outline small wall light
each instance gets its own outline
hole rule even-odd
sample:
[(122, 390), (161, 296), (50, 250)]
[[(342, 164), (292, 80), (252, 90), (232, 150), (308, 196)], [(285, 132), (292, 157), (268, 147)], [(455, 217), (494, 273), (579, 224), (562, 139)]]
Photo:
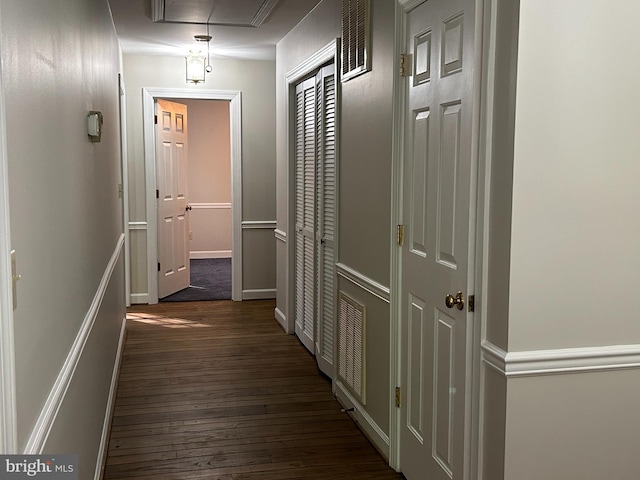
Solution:
[(87, 129), (89, 137), (92, 142), (100, 142), (101, 140), (102, 129), (103, 121), (103, 114), (99, 111), (90, 111), (87, 117)]

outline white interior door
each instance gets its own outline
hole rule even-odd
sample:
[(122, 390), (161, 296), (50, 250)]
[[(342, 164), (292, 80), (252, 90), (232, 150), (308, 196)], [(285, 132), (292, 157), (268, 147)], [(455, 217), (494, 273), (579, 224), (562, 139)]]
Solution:
[(314, 315), (315, 311), (315, 288), (316, 268), (315, 237), (316, 137), (316, 90), (315, 79), (312, 78), (299, 84), (296, 88), (295, 142), (296, 174), (295, 190), (296, 194), (295, 236), (296, 248), (296, 293), (295, 304), (296, 308), (295, 333), (308, 350), (314, 353), (315, 333)]
[(156, 147), (157, 177), (158, 251), (158, 297), (162, 298), (188, 287), (190, 279), (190, 268), (188, 248), (187, 173), (188, 150), (187, 145), (187, 109), (186, 105), (159, 99), (157, 103)]
[(316, 137), (318, 162), (316, 178), (317, 244), (318, 259), (317, 286), (317, 310), (318, 328), (316, 346), (316, 357), (320, 370), (333, 379), (335, 324), (335, 228), (336, 192), (336, 93), (335, 68), (334, 64), (321, 68), (316, 77), (316, 118), (317, 130)]
[(295, 220), (296, 262), (295, 271), (296, 283), (295, 298), (296, 314), (295, 331), (302, 342), (316, 357), (319, 367), (328, 376), (333, 377), (335, 322), (334, 316), (335, 260), (336, 150), (336, 85), (334, 64), (319, 69), (315, 76), (296, 85), (295, 145), (296, 161), (296, 215)]
[[(403, 190), (403, 219), (405, 226), (405, 238), (402, 253), (401, 300), (402, 304), (401, 415), (400, 458), (401, 469), (408, 480), (463, 480), (465, 466), (465, 436), (468, 424), (467, 411), (471, 377), (469, 339), (472, 314), (468, 310), (468, 295), (472, 293), (470, 243), (475, 226), (471, 225), (470, 202), (476, 192), (471, 184), (473, 111), (474, 33), (475, 13), (473, 0), (428, 0), (408, 13), (406, 48), (413, 62), (411, 76), (407, 78), (407, 102), (405, 106), (405, 125), (406, 129)], [(453, 304), (458, 298), (464, 298), (464, 304)], [(449, 306), (444, 300), (451, 294)]]

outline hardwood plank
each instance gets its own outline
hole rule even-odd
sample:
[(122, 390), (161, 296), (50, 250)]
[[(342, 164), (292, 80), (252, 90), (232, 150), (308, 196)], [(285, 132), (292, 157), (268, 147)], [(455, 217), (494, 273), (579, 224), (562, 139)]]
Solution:
[(131, 308), (128, 313), (127, 332), (116, 399), (104, 479), (139, 480), (291, 480), (295, 479), (316, 480), (396, 480), (404, 478), (391, 469), (333, 397), (330, 382), (319, 373), (314, 359), (294, 336), (286, 335), (273, 317), (274, 301), (220, 302), (171, 303)]

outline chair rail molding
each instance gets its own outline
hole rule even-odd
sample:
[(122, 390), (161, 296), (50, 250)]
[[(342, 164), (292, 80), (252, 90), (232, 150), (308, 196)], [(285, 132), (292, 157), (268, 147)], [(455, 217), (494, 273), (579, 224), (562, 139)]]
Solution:
[(640, 345), (622, 345), (583, 347), (574, 348), (507, 352), (490, 342), (484, 341), (482, 345), (482, 362), (508, 378), (560, 374), (570, 374), (612, 370), (635, 369), (640, 368)]

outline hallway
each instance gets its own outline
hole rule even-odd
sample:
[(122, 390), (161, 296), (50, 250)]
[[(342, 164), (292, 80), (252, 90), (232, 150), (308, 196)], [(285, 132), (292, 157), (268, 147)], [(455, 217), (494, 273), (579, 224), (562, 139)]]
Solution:
[(128, 314), (127, 334), (119, 381), (104, 479), (156, 479), (160, 480), (207, 479), (225, 480), (344, 479), (403, 479), (392, 470), (333, 398), (329, 381), (319, 374), (314, 360), (294, 336), (285, 335), (273, 317), (274, 301), (169, 303), (131, 308)]

